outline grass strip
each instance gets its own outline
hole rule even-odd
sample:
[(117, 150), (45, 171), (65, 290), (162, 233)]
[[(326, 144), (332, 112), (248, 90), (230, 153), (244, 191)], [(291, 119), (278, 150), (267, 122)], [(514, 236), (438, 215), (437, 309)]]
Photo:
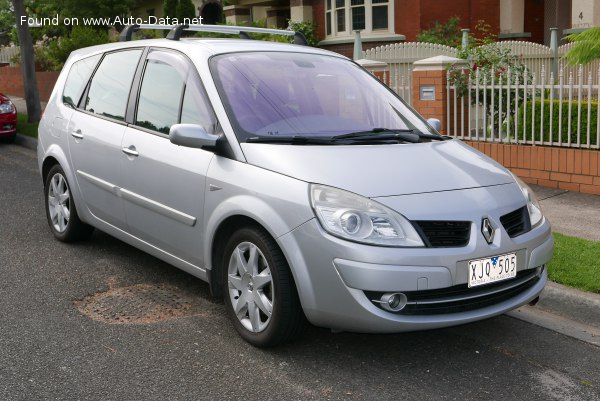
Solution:
[(548, 266), (549, 277), (552, 281), (586, 291), (600, 293), (600, 242), (592, 241), (564, 235), (558, 233), (554, 233), (555, 243), (554, 255)]

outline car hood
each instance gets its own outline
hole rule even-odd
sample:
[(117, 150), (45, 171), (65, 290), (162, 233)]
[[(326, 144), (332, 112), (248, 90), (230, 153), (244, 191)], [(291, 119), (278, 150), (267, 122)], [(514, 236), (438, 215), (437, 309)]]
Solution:
[(242, 149), (247, 159), (248, 163), (305, 181), (327, 185), (350, 191), (368, 197), (376, 197), (445, 191), (505, 184), (513, 182), (513, 178), (506, 169), (486, 156), (458, 140), (447, 140), (438, 142), (390, 145), (359, 145), (317, 146), (247, 143), (242, 143)]

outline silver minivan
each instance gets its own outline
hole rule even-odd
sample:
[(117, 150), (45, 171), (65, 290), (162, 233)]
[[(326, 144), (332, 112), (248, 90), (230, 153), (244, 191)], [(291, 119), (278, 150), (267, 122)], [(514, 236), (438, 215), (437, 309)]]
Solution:
[[(299, 337), (308, 323), (334, 330), (370, 333), (390, 333), (438, 328), (471, 322), (504, 313), (536, 299), (547, 281), (546, 266), (554, 250), (551, 230), (532, 191), (505, 168), (460, 141), (442, 135), (371, 74), (340, 54), (300, 45), (237, 39), (180, 39), (181, 30), (210, 30), (210, 26), (175, 26), (165, 39), (129, 40), (136, 26), (126, 28), (121, 42), (76, 50), (64, 66), (39, 126), (38, 159), (43, 180), (48, 223), (55, 237), (66, 242), (88, 238), (95, 227), (208, 282), (213, 296), (222, 297), (235, 328), (243, 338), (255, 346), (272, 346)], [(215, 31), (232, 30), (247, 38), (250, 28), (216, 27)]]

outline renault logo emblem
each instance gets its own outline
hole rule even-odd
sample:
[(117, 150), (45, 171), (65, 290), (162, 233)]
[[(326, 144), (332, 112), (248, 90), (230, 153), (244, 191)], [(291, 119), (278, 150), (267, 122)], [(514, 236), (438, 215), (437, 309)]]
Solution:
[(483, 218), (482, 223), (481, 231), (488, 244), (491, 244), (493, 241), (495, 233), (495, 229), (488, 218)]

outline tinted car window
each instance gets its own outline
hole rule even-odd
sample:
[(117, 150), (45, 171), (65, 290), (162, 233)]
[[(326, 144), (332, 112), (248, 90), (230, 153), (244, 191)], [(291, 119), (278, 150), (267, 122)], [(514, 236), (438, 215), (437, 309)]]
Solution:
[(64, 87), (63, 96), (63, 104), (76, 108), (78, 104), (84, 89), (92, 73), (101, 57), (101, 54), (100, 54), (79, 61), (73, 64), (70, 70)]
[(85, 106), (85, 110), (104, 116), (119, 120), (124, 120), (128, 96), (137, 64), (141, 55), (142, 51), (138, 49), (110, 53), (105, 56), (92, 79)]
[(433, 133), (425, 122), (385, 85), (355, 64), (347, 60), (331, 56), (282, 52), (247, 52), (218, 55), (211, 59), (211, 70), (239, 139), (243, 142), (250, 137), (263, 136), (320, 136), (327, 137), (382, 128), (395, 129), (412, 129), (426, 133)]
[(172, 66), (160, 60), (150, 59), (147, 63), (140, 91), (135, 125), (168, 134), (170, 127), (178, 122), (179, 114), (179, 107), (184, 86), (184, 81), (179, 72)]

